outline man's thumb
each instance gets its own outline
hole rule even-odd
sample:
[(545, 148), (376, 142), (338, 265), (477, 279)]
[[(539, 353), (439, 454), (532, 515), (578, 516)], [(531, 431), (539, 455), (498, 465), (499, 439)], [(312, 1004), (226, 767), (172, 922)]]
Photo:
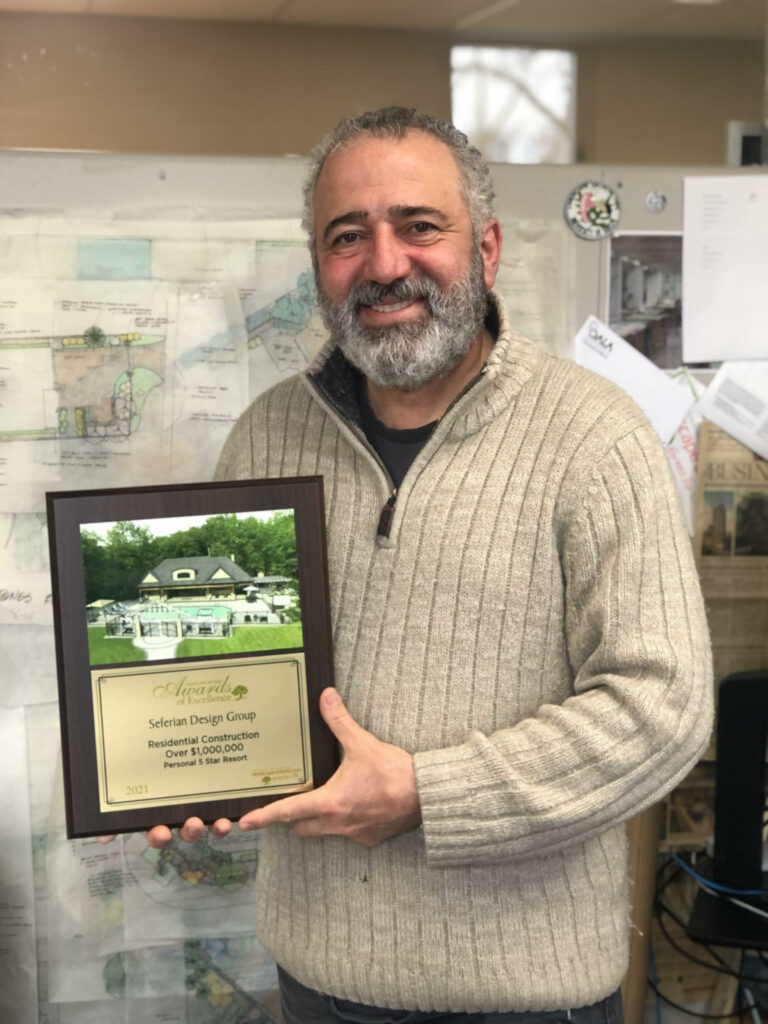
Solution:
[(329, 727), (343, 747), (354, 740), (355, 734), (363, 730), (355, 721), (346, 708), (337, 691), (332, 687), (327, 687), (320, 695), (320, 709), (324, 719)]

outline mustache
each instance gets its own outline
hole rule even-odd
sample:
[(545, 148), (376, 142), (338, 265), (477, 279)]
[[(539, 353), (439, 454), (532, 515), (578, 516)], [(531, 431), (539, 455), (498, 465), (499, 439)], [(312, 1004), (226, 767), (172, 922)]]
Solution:
[(441, 292), (437, 284), (430, 277), (421, 277), (416, 279), (400, 278), (387, 284), (383, 284), (373, 281), (351, 287), (346, 302), (358, 309), (364, 305), (377, 304), (388, 298), (394, 301), (409, 301), (415, 299), (424, 299), (431, 306), (441, 298)]

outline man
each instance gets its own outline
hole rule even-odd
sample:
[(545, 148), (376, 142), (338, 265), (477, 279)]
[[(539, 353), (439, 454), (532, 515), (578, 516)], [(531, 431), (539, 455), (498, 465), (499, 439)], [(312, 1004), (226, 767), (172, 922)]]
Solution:
[[(259, 937), (279, 964), (285, 1021), (512, 1021), (557, 1010), (578, 1022), (617, 1020), (617, 989), (627, 967), (628, 901), (624, 820), (659, 798), (690, 770), (706, 744), (711, 726), (711, 678), (707, 634), (690, 548), (659, 443), (633, 402), (604, 380), (532, 346), (511, 331), (502, 301), (492, 293), (502, 246), (489, 174), (477, 151), (451, 125), (393, 107), (344, 122), (317, 148), (306, 188), (306, 217), (319, 294), (331, 339), (309, 371), (261, 395), (239, 420), (224, 450), (218, 472), (222, 478), (322, 474), (325, 479), (336, 685), (321, 696), (321, 710), (345, 751), (341, 766), (328, 784), (244, 815), (240, 828), (264, 828), (256, 897)], [(160, 826), (149, 834), (154, 846), (167, 842), (171, 834)], [(195, 818), (181, 832), (189, 840), (203, 833)]]

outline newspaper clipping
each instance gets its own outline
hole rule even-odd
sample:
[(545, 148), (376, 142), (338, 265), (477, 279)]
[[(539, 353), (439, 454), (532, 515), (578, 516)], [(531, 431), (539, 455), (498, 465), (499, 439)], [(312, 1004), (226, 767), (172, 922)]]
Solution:
[(710, 421), (704, 420), (699, 427), (699, 459), (695, 539), (695, 553), (709, 620), (717, 681), (731, 673), (765, 668), (768, 663), (768, 500), (768, 463)]

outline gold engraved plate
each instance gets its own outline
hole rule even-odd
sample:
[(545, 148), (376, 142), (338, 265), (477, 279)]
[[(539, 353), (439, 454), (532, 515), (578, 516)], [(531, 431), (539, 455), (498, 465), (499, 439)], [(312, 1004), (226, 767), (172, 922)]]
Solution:
[(171, 803), (203, 802), (232, 797), (259, 797), (300, 792), (313, 788), (304, 655), (298, 652), (207, 661), (100, 668), (91, 672), (101, 811), (154, 807)]

